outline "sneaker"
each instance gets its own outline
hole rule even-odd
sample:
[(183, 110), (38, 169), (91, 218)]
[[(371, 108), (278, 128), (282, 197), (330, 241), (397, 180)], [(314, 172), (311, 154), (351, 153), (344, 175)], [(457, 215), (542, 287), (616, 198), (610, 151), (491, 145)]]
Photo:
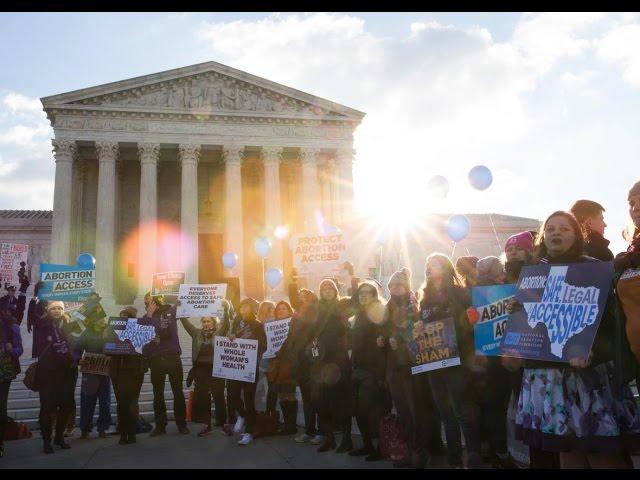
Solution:
[(211, 427), (207, 426), (206, 426), (196, 435), (199, 437), (203, 437), (208, 436), (213, 434), (213, 431)]
[(313, 438), (305, 433), (302, 434), (297, 436), (294, 440), (298, 443), (306, 443), (308, 442)]
[(243, 445), (247, 445), (253, 441), (253, 438), (251, 434), (246, 433), (242, 435), (241, 439), (237, 441), (237, 444), (243, 446)]
[(324, 443), (324, 436), (320, 435), (317, 435), (310, 439), (309, 443), (310, 443), (313, 445), (322, 445), (320, 444)]
[(238, 416), (237, 420), (234, 426), (233, 431), (235, 433), (241, 433), (244, 427), (245, 421), (243, 417)]
[(231, 424), (226, 424), (222, 427), (222, 431), (228, 436), (232, 436), (233, 434), (233, 428)]

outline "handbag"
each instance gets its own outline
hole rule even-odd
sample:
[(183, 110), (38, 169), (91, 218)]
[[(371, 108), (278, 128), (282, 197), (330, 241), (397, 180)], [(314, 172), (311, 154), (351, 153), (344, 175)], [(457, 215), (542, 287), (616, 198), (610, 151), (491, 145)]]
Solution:
[(280, 365), (280, 359), (276, 358), (272, 358), (274, 359), (270, 359), (270, 360), (267, 371), (267, 378), (269, 382), (274, 383), (278, 377), (279, 373)]
[(379, 440), (380, 451), (383, 457), (394, 462), (403, 462), (408, 457), (409, 451), (402, 428), (396, 414), (389, 414), (381, 419), (380, 423)]
[(26, 388), (32, 391), (37, 392), (39, 391), (39, 386), (37, 380), (37, 367), (38, 361), (31, 363), (27, 369), (24, 376), (23, 382)]

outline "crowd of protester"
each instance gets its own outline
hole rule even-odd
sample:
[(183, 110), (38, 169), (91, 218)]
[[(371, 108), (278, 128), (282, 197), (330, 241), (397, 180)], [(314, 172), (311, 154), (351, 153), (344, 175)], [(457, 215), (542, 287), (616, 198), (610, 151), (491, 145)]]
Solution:
[[(378, 429), (383, 418), (395, 411), (409, 452), (394, 467), (426, 468), (434, 456), (445, 455), (450, 467), (477, 468), (487, 461), (495, 468), (517, 468), (507, 446), (507, 411), (512, 398), (515, 406), (515, 437), (529, 447), (530, 468), (632, 468), (631, 455), (640, 441), (640, 415), (629, 384), (637, 379), (640, 356), (640, 290), (634, 276), (640, 275), (640, 181), (628, 191), (628, 207), (633, 227), (626, 235), (628, 250), (614, 257), (605, 238), (604, 208), (594, 201), (580, 200), (568, 211), (556, 211), (546, 218), (539, 232), (521, 232), (507, 239), (502, 257), (459, 257), (455, 264), (446, 254), (432, 253), (426, 257), (424, 277), (419, 291), (412, 290), (412, 272), (405, 267), (393, 273), (388, 282), (389, 299), (383, 298), (381, 285), (373, 279), (361, 281), (352, 274), (347, 296), (342, 296), (334, 279), (323, 279), (316, 292), (298, 286), (293, 274), (288, 285), (288, 301), (273, 302), (244, 298), (236, 309), (225, 299), (223, 317), (203, 317), (198, 327), (185, 318), (177, 318), (176, 306), (165, 304), (162, 297), (147, 295), (140, 324), (153, 326), (157, 334), (140, 355), (112, 355), (108, 377), (83, 372), (81, 381), (80, 422), (81, 438), (86, 439), (92, 430), (95, 407), (99, 401), (98, 435), (104, 437), (111, 424), (110, 407), (111, 387), (117, 400), (117, 425), (121, 445), (135, 443), (139, 396), (145, 372), (149, 370), (153, 388), (155, 425), (150, 436), (166, 435), (167, 413), (164, 396), (167, 375), (173, 395), (173, 413), (179, 434), (188, 434), (178, 321), (192, 339), (192, 367), (186, 382), (195, 384), (191, 420), (204, 425), (198, 436), (209, 436), (217, 426), (229, 435), (239, 434), (238, 445), (249, 445), (259, 434), (259, 418), (283, 419), (277, 433), (291, 441), (316, 445), (317, 451), (360, 456), (371, 462), (383, 460)], [(589, 357), (571, 359), (569, 364), (509, 357), (485, 357), (475, 353), (471, 291), (472, 287), (516, 283), (523, 267), (531, 265), (613, 261), (616, 274)], [(74, 393), (83, 352), (101, 353), (108, 338), (105, 319), (95, 321), (79, 334), (60, 301), (40, 301), (37, 286), (27, 312), (28, 331), (33, 333), (33, 357), (38, 359), (37, 378), (40, 401), (40, 422), (44, 453), (54, 453), (54, 446), (70, 449), (63, 434), (76, 410)], [(415, 375), (411, 373), (410, 331), (416, 324), (453, 317), (461, 364)], [(212, 377), (215, 336), (258, 340), (258, 362), (255, 374), (266, 383), (266, 412), (256, 412), (256, 383)], [(19, 326), (23, 318), (12, 286), (0, 301), (0, 457), (10, 383), (19, 372), (22, 349)], [(261, 359), (266, 347), (265, 323), (291, 318), (288, 336), (274, 359)], [(356, 443), (350, 432), (354, 417), (361, 436), (361, 444)], [(135, 307), (127, 307), (120, 316), (139, 317)], [(298, 432), (299, 398), (304, 419), (302, 431)], [(512, 299), (510, 313), (523, 307)]]

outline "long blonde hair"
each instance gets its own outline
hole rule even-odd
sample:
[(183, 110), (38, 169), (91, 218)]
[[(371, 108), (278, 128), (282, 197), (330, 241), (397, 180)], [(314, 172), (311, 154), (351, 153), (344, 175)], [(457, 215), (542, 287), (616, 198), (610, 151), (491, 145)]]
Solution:
[(266, 323), (264, 322), (274, 319), (275, 305), (272, 301), (264, 300), (266, 301), (261, 302), (258, 309), (257, 316), (257, 320), (261, 323)]

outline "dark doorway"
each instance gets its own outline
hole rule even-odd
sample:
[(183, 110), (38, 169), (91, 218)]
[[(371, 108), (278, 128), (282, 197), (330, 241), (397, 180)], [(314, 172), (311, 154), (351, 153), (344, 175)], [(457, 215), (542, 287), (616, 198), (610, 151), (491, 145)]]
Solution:
[(198, 261), (199, 265), (199, 284), (207, 284), (216, 283), (224, 277), (224, 271), (222, 262), (223, 248), (223, 234), (199, 234), (199, 257)]

